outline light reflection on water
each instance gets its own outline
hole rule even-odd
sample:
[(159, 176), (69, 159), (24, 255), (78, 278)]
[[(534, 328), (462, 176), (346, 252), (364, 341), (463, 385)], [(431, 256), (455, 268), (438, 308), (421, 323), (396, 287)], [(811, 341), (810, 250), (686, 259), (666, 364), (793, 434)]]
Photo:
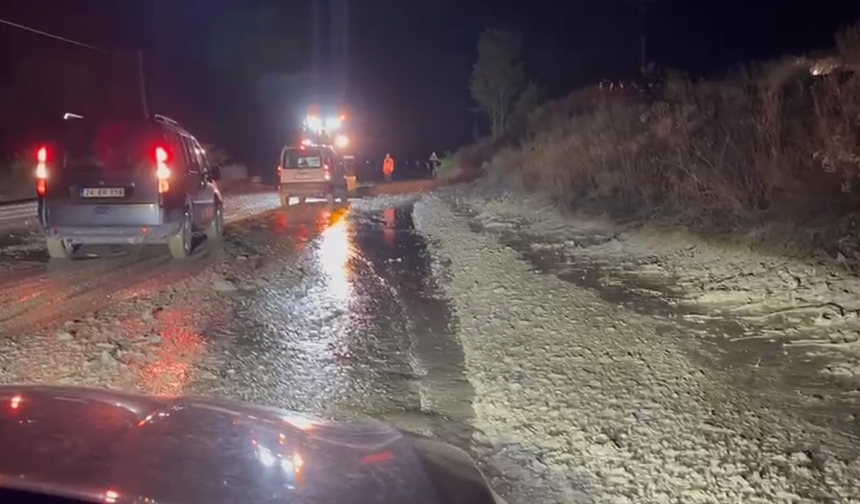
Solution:
[(351, 281), (350, 261), (353, 254), (353, 249), (350, 242), (349, 220), (341, 217), (338, 221), (324, 231), (320, 240), (318, 254), (320, 267), (327, 280), (329, 294), (335, 302), (339, 302), (345, 305), (349, 302), (353, 291)]
[(256, 371), (266, 374), (266, 378), (291, 391), (297, 403), (291, 406), (318, 412), (339, 403), (342, 398), (350, 396), (354, 381), (342, 358), (350, 346), (352, 317), (350, 307), (358, 293), (354, 283), (358, 280), (352, 268), (354, 253), (351, 221), (345, 209), (321, 209), (308, 206), (283, 211), (285, 218), (273, 221), (277, 235), (294, 244), (291, 273), (258, 294), (241, 315), (243, 319), (265, 321), (271, 332), (255, 337), (258, 352), (264, 352), (269, 363)]

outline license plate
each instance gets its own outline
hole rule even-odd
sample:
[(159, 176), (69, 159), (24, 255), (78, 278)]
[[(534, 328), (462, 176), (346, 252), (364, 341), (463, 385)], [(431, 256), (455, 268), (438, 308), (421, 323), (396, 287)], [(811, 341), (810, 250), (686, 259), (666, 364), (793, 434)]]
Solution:
[(296, 178), (302, 178), (300, 179), (310, 178), (311, 174), (310, 172), (299, 171), (296, 175)]
[(116, 198), (125, 196), (125, 188), (85, 188), (81, 190), (81, 197), (86, 198)]

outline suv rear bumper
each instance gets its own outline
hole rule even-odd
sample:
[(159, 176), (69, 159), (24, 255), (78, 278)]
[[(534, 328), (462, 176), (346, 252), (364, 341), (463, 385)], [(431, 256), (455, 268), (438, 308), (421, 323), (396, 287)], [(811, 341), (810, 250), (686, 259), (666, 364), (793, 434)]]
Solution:
[[(50, 206), (41, 198), (38, 203), (38, 208), (41, 226), (46, 237), (63, 239), (78, 245), (166, 243), (170, 237), (178, 233), (181, 226), (181, 220), (177, 217), (174, 222), (169, 221), (169, 212), (158, 205), (146, 204), (88, 205), (61, 204)], [(98, 214), (97, 208), (108, 209), (106, 213)], [(80, 224), (88, 221), (92, 224)]]
[(279, 193), (291, 196), (302, 197), (320, 197), (327, 196), (334, 193), (334, 185), (330, 182), (302, 182), (300, 183), (280, 183), (278, 186)]
[(170, 237), (178, 233), (181, 225), (182, 224), (163, 224), (152, 226), (60, 226), (43, 229), (46, 237), (63, 239), (77, 245), (146, 244), (150, 243), (157, 244), (166, 243)]

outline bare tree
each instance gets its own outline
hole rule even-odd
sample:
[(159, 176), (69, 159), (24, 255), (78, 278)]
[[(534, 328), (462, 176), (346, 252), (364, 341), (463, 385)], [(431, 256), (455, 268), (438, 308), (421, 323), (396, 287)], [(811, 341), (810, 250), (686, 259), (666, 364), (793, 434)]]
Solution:
[(537, 85), (527, 80), (523, 55), (522, 38), (519, 34), (499, 28), (490, 28), (481, 33), (478, 44), (478, 59), (473, 68), (470, 84), (471, 94), (489, 120), (493, 138), (500, 136), (505, 130), (511, 118), (536, 104), (531, 102), (537, 99)]

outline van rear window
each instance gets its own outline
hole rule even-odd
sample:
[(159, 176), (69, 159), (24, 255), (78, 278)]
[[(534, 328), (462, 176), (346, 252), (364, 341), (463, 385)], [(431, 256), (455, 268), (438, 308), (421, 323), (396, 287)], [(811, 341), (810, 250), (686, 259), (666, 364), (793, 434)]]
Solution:
[(64, 161), (64, 168), (73, 169), (97, 168), (111, 170), (126, 170), (148, 160), (146, 148), (149, 136), (146, 127), (138, 123), (118, 122), (89, 123), (82, 121), (71, 121), (64, 127), (59, 141)]
[(290, 149), (285, 152), (283, 166), (286, 169), (320, 168), (323, 164), (319, 151), (299, 149), (294, 150)]

